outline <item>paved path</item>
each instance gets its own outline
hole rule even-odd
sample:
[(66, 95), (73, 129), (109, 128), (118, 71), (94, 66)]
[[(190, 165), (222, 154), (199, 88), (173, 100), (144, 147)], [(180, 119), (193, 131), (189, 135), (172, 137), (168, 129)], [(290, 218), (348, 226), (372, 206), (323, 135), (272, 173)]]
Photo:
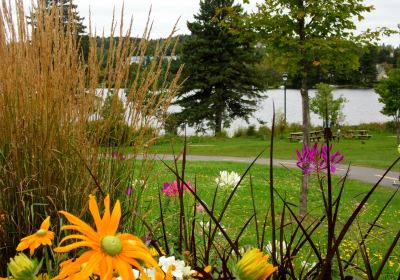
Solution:
[[(362, 181), (368, 183), (374, 184), (381, 178), (385, 171), (380, 169), (364, 167), (356, 166), (351, 166), (349, 173), (349, 178)], [(255, 159), (248, 157), (242, 157), (220, 156), (210, 156), (188, 155), (187, 158), (188, 161), (218, 161), (237, 162), (250, 163)], [(397, 170), (394, 172), (392, 171), (388, 173), (382, 181), (380, 185), (391, 187), (397, 187), (393, 185), (395, 179), (398, 184), (399, 173)], [(297, 168), (296, 161), (292, 160), (288, 160), (274, 159), (274, 165), (279, 166), (284, 166), (290, 168)], [(338, 165), (336, 175), (344, 175), (348, 167), (349, 166), (343, 165)], [(168, 155), (160, 154), (156, 157), (167, 160), (173, 160), (173, 155)], [(259, 158), (256, 163), (259, 164), (269, 164), (269, 159)]]

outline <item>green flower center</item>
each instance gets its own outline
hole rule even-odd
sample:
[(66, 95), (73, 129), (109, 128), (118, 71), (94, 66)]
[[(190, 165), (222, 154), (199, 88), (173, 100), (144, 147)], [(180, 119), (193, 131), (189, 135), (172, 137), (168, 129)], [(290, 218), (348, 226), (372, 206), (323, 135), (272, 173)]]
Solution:
[(45, 236), (47, 232), (48, 231), (44, 229), (40, 229), (36, 232), (36, 236), (37, 235), (41, 237), (41, 236)]
[(118, 237), (109, 235), (104, 237), (103, 237), (101, 241), (101, 249), (107, 254), (111, 256), (115, 256), (119, 254), (122, 250), (122, 243), (119, 239)]

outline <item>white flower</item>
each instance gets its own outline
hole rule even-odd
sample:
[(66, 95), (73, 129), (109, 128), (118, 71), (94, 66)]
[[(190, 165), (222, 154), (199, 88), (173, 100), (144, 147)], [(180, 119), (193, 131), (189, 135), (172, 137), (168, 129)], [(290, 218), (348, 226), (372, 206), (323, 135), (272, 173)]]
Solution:
[(168, 272), (168, 270), (172, 265), (173, 267), (172, 274), (175, 278), (179, 280), (189, 276), (191, 275), (191, 270), (190, 266), (185, 266), (185, 262), (181, 260), (176, 260), (174, 256), (169, 257), (161, 256), (159, 260), (159, 264), (161, 268), (164, 272)]
[[(156, 280), (155, 275), (155, 268), (143, 268), (144, 271), (151, 280)], [(139, 279), (140, 277), (140, 272), (138, 270), (134, 269), (132, 269), (134, 275), (134, 279)], [(117, 280), (122, 280), (122, 278), (120, 276), (115, 279)]]
[[(221, 236), (222, 235), (222, 231), (221, 233), (220, 228), (217, 233), (217, 234)], [(222, 229), (226, 232), (226, 228), (221, 224)]]
[[(248, 249), (247, 245), (244, 247), (240, 247), (239, 250), (240, 255), (242, 256)], [(236, 253), (233, 249), (231, 253), (232, 256), (236, 256)]]
[(215, 181), (220, 187), (230, 187), (232, 188), (236, 186), (239, 182), (241, 178), (238, 173), (234, 172), (235, 171), (230, 172), (226, 171), (220, 171), (219, 175), (220, 176), (216, 178)]
[(136, 179), (132, 179), (129, 184), (133, 187), (145, 187), (145, 181), (143, 180)]
[[(268, 254), (272, 254), (272, 243), (270, 242), (269, 241), (267, 245), (266, 246), (266, 250), (270, 253)], [(283, 253), (283, 254), (287, 254), (286, 253), (287, 246), (285, 241), (282, 241)], [(280, 244), (278, 240), (275, 240), (276, 248), (276, 249), (279, 254), (280, 250)]]
[(201, 227), (201, 228), (206, 229), (208, 229), (210, 224), (209, 222), (204, 223), (203, 221), (200, 221), (199, 224)]

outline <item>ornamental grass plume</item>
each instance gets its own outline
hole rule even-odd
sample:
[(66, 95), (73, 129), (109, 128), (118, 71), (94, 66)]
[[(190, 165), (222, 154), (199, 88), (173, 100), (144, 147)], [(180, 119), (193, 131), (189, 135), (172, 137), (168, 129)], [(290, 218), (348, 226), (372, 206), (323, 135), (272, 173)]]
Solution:
[(22, 251), (28, 248), (30, 249), (30, 253), (31, 257), (33, 255), (35, 250), (41, 245), (47, 245), (51, 246), (52, 245), (52, 241), (54, 238), (54, 232), (50, 231), (49, 232), (50, 221), (50, 217), (47, 217), (42, 223), (39, 230), (38, 230), (33, 234), (26, 237), (22, 238), (16, 249), (18, 251)]
[[(150, 252), (141, 239), (128, 233), (117, 233), (121, 217), (121, 207), (118, 199), (112, 212), (110, 212), (110, 198), (108, 194), (104, 200), (104, 213), (102, 218), (100, 215), (98, 206), (94, 196), (90, 194), (89, 203), (89, 209), (93, 218), (97, 231), (75, 216), (65, 211), (60, 211), (72, 225), (62, 226), (62, 229), (78, 231), (78, 234), (69, 235), (62, 239), (59, 247), (53, 251), (63, 253), (83, 247), (89, 248), (74, 260), (67, 260), (61, 264), (61, 270), (59, 274), (54, 280), (61, 279), (69, 279), (74, 280), (87, 279), (94, 274), (98, 275), (102, 280), (112, 280), (116, 272), (121, 278), (125, 280), (135, 279), (133, 274), (132, 267), (136, 268), (142, 275), (146, 275), (141, 263), (148, 267), (154, 267), (157, 271), (162, 273), (157, 263), (152, 257)], [(66, 241), (72, 239), (80, 241), (64, 246), (60, 246)]]
[[(86, 36), (78, 36), (75, 15), (48, 1), (34, 0), (30, 10), (23, 3), (31, 5), (31, 1), (3, 1), (0, 5), (0, 55), (1, 59), (0, 76), (0, 161), (0, 211), (5, 211), (10, 218), (1, 222), (0, 245), (0, 275), (4, 275), (8, 259), (14, 256), (19, 237), (15, 234), (5, 234), (5, 229), (10, 232), (17, 232), (22, 236), (32, 233), (32, 225), (40, 224), (41, 218), (57, 209), (82, 209), (87, 202), (87, 197), (93, 190), (93, 179), (97, 179), (96, 186), (106, 186), (99, 192), (110, 193), (111, 197), (120, 193), (122, 180), (140, 172), (145, 178), (152, 171), (153, 160), (135, 161), (138, 154), (151, 159), (150, 149), (164, 124), (168, 109), (182, 82), (179, 78), (182, 68), (172, 70), (173, 59), (165, 59), (167, 54), (173, 56), (175, 51), (174, 29), (168, 38), (154, 45), (151, 55), (156, 58), (147, 63), (144, 55), (148, 53), (152, 20), (144, 27), (142, 39), (133, 39), (133, 24), (127, 24), (122, 10), (119, 23), (114, 16), (107, 37), (95, 33), (89, 24)], [(119, 160), (124, 158), (121, 153), (113, 154), (118, 160), (112, 160), (112, 151), (121, 146), (128, 146), (123, 152), (129, 155), (129, 160)], [(140, 212), (142, 200), (134, 198), (131, 203), (132, 211)], [(136, 216), (126, 216), (125, 222), (133, 224), (139, 221)], [(139, 63), (131, 64), (131, 57), (140, 57)], [(142, 194), (144, 188), (140, 187), (133, 194)], [(24, 209), (32, 210), (28, 216)]]
[(268, 256), (263, 254), (259, 249), (251, 249), (246, 252), (238, 263), (236, 264), (234, 272), (237, 279), (242, 280), (264, 280), (270, 277), (278, 268), (268, 263)]

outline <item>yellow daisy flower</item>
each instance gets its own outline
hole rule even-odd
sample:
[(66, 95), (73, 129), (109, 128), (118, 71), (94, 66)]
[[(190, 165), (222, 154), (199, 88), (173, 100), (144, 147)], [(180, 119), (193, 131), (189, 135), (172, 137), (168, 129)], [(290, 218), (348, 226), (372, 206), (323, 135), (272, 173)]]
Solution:
[(268, 256), (263, 254), (259, 249), (251, 249), (244, 254), (241, 260), (237, 263), (236, 268), (236, 275), (237, 279), (242, 280), (264, 280), (271, 276), (278, 268), (268, 263)]
[(54, 238), (54, 232), (48, 230), (50, 225), (50, 217), (47, 217), (42, 223), (39, 230), (36, 233), (26, 237), (22, 238), (16, 249), (18, 251), (22, 251), (28, 248), (30, 249), (30, 255), (32, 256), (35, 250), (41, 245), (47, 245), (51, 246), (52, 242)]
[(64, 225), (62, 229), (73, 230), (79, 233), (67, 236), (61, 240), (60, 245), (68, 240), (75, 239), (80, 240), (68, 245), (56, 248), (54, 252), (64, 253), (82, 247), (86, 247), (90, 249), (74, 260), (68, 260), (62, 264), (60, 274), (54, 280), (67, 278), (72, 280), (77, 279), (77, 280), (88, 279), (91, 275), (96, 274), (103, 280), (112, 280), (116, 272), (124, 280), (134, 279), (134, 275), (132, 270), (132, 266), (145, 275), (142, 265), (137, 260), (141, 261), (148, 267), (154, 267), (159, 271), (160, 269), (142, 240), (137, 237), (127, 233), (117, 234), (117, 231), (121, 216), (121, 209), (120, 202), (117, 201), (111, 214), (110, 211), (110, 199), (108, 195), (104, 200), (104, 212), (103, 217), (100, 217), (98, 206), (95, 197), (91, 195), (89, 199), (89, 209), (93, 218), (97, 231), (81, 220), (68, 212), (60, 211), (72, 225)]

